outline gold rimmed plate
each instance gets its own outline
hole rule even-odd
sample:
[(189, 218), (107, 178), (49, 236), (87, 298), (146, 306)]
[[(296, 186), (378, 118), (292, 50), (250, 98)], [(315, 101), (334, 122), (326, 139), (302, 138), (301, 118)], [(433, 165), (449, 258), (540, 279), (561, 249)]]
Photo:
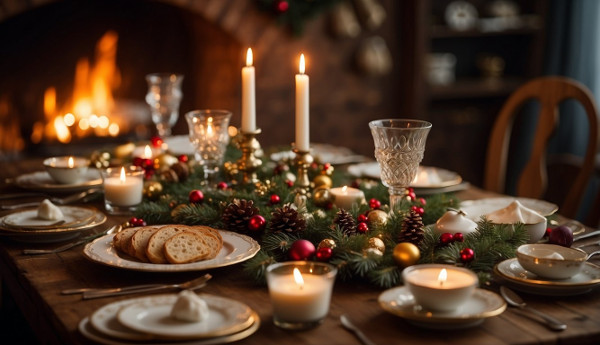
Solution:
[(88, 169), (82, 182), (70, 184), (61, 184), (52, 179), (52, 177), (45, 171), (39, 171), (18, 176), (15, 180), (16, 185), (22, 188), (38, 191), (53, 192), (69, 192), (82, 191), (91, 187), (97, 187), (102, 185), (102, 180), (99, 171), (96, 169)]
[(599, 286), (600, 286), (600, 267), (587, 261), (580, 273), (568, 279), (556, 280), (544, 279), (526, 270), (521, 266), (516, 258), (512, 258), (501, 262), (495, 266), (494, 271), (497, 275), (505, 280), (513, 287), (519, 290), (530, 293), (559, 296), (564, 295), (574, 295), (586, 293)]
[(475, 221), (479, 221), (481, 217), (506, 207), (514, 201), (519, 201), (524, 206), (546, 217), (552, 215), (558, 210), (558, 205), (542, 200), (520, 197), (497, 197), (495, 198), (490, 198), (462, 201), (460, 209), (466, 213), (469, 218)]
[(380, 294), (378, 301), (381, 307), (388, 312), (406, 319), (410, 323), (424, 328), (439, 329), (451, 329), (466, 328), (476, 326), (480, 324), (487, 318), (501, 314), (506, 308), (506, 303), (500, 296), (493, 292), (481, 289), (477, 289), (464, 305), (460, 306), (457, 310), (445, 312), (426, 310), (417, 304), (411, 292), (404, 285), (387, 290)]
[[(462, 177), (457, 173), (442, 168), (420, 165), (415, 180), (411, 182), (410, 187), (421, 190), (432, 189), (441, 189), (456, 186), (462, 183)], [(378, 162), (369, 162), (350, 165), (348, 168), (348, 173), (357, 177), (366, 177), (376, 179), (380, 179), (380, 168)]]

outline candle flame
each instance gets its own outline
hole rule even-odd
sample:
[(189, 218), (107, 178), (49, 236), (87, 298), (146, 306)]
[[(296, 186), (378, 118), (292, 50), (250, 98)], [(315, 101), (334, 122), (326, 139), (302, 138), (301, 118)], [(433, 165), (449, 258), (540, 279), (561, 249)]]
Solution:
[(142, 158), (148, 159), (152, 157), (153, 153), (151, 147), (148, 145), (146, 145), (144, 151), (144, 157)]
[(441, 270), (439, 275), (438, 277), (438, 281), (440, 284), (440, 286), (443, 286), (445, 281), (447, 280), (447, 271), (445, 268)]
[(208, 137), (212, 137), (213, 133), (212, 123), (214, 118), (210, 117), (207, 119), (207, 135)]
[(246, 66), (252, 66), (253, 64), (253, 55), (251, 47), (250, 49), (249, 47), (247, 51), (246, 62)]
[(299, 67), (299, 73), (301, 74), (305, 74), (305, 61), (304, 54), (301, 54), (300, 58)]
[(293, 272), (295, 283), (300, 287), (298, 288), (303, 289), (304, 283), (303, 277), (298, 269), (299, 268), (294, 268)]
[(68, 160), (68, 166), (69, 168), (73, 168), (74, 166), (74, 162), (73, 157), (69, 157)]
[(347, 186), (343, 186), (341, 191), (343, 195), (344, 194), (347, 194)]
[(124, 167), (121, 168), (120, 177), (120, 182), (123, 183), (126, 181), (126, 175)]

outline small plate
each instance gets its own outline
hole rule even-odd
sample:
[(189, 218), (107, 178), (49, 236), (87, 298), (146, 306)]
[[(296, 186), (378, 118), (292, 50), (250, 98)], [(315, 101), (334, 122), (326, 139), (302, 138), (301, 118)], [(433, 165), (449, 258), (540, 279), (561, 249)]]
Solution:
[[(364, 161), (370, 159), (364, 156), (354, 153), (351, 149), (344, 147), (321, 143), (311, 143), (311, 153), (315, 160), (324, 163), (328, 163), (336, 165), (355, 163)], [(296, 154), (291, 150), (288, 151), (283, 151), (272, 153), (270, 156), (271, 160), (276, 161), (289, 160), (293, 160)]]
[(140, 299), (135, 303), (125, 306), (119, 311), (117, 318), (121, 324), (136, 331), (152, 335), (157, 339), (168, 340), (187, 340), (223, 336), (239, 332), (249, 327), (254, 321), (252, 317), (252, 310), (245, 304), (232, 299), (206, 294), (200, 294), (200, 298), (206, 302), (209, 308), (209, 318), (200, 322), (192, 322), (182, 321), (171, 317), (170, 312), (178, 297), (177, 294), (153, 296)]
[(460, 209), (465, 212), (469, 218), (475, 221), (479, 221), (482, 216), (504, 208), (514, 201), (517, 200), (524, 206), (535, 211), (545, 217), (549, 216), (555, 213), (558, 209), (558, 205), (542, 200), (519, 197), (500, 197), (496, 198), (489, 198), (483, 199), (462, 201)]
[(94, 218), (96, 213), (93, 209), (79, 207), (67, 206), (57, 206), (61, 211), (64, 217), (61, 224), (57, 224), (58, 220), (49, 220), (38, 218), (37, 214), (38, 212), (37, 208), (31, 209), (19, 210), (1, 218), (0, 219), (0, 224), (6, 227), (21, 229), (49, 228), (56, 229), (75, 227), (91, 222)]
[(95, 169), (88, 169), (84, 181), (73, 184), (60, 184), (53, 180), (49, 174), (45, 171), (40, 171), (32, 173), (21, 175), (14, 180), (17, 186), (27, 189), (39, 191), (54, 192), (69, 192), (82, 191), (94, 187), (102, 185), (102, 180), (99, 171)]
[[(417, 174), (416, 179), (410, 185), (410, 187), (424, 189), (430, 188), (433, 189), (443, 188), (457, 185), (462, 182), (462, 177), (458, 174), (454, 172), (440, 168), (420, 165)], [(380, 179), (380, 168), (378, 162), (370, 162), (352, 165), (348, 167), (348, 173), (357, 177), (367, 177), (375, 179)]]
[(533, 273), (526, 270), (521, 266), (516, 258), (512, 258), (501, 262), (495, 266), (494, 271), (497, 275), (506, 280), (515, 288), (525, 292), (539, 294), (558, 296), (583, 294), (600, 285), (600, 267), (587, 261), (580, 273), (568, 279), (558, 280), (543, 279)]
[(387, 290), (380, 294), (378, 301), (381, 307), (388, 312), (406, 319), (407, 321), (420, 327), (436, 329), (453, 329), (473, 327), (480, 324), (487, 318), (501, 314), (506, 308), (506, 303), (500, 296), (493, 292), (481, 289), (476, 289), (473, 295), (465, 304), (455, 311), (447, 312), (430, 311), (424, 309), (416, 303), (413, 296), (405, 285)]
[(215, 258), (186, 264), (157, 264), (140, 262), (134, 258), (118, 252), (112, 245), (113, 234), (106, 235), (86, 245), (84, 249), (84, 255), (91, 260), (109, 266), (138, 271), (155, 272), (174, 272), (197, 271), (226, 266), (245, 261), (253, 257), (260, 249), (260, 245), (254, 240), (248, 236), (229, 231), (219, 230), (223, 238), (223, 246), (221, 250)]

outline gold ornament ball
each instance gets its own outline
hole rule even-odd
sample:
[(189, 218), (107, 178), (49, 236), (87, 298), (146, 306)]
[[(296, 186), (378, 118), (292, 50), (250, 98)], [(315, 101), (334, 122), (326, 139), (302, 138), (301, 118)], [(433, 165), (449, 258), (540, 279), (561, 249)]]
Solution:
[(420, 252), (419, 248), (415, 245), (409, 242), (403, 242), (396, 245), (393, 252), (393, 257), (397, 265), (401, 267), (408, 267), (416, 263), (420, 258)]
[(313, 179), (314, 187), (315, 188), (331, 188), (332, 186), (332, 178), (326, 175), (322, 174), (317, 176)]
[(319, 188), (314, 190), (313, 195), (313, 200), (316, 206), (324, 207), (333, 200), (333, 196), (328, 188)]
[(382, 226), (386, 224), (388, 219), (388, 214), (385, 212), (381, 210), (374, 210), (369, 212), (367, 217), (368, 219), (368, 223), (373, 226)]
[(385, 245), (382, 239), (381, 239), (377, 237), (376, 237), (369, 238), (367, 248), (373, 248), (378, 250), (383, 253), (384, 251), (385, 253)]
[(162, 192), (163, 191), (163, 187), (161, 183), (157, 181), (147, 181), (144, 183), (143, 194), (144, 196), (152, 200), (154, 200), (158, 198)]
[(335, 249), (336, 245), (335, 241), (332, 239), (324, 239), (318, 244), (317, 249), (326, 248)]
[(154, 159), (154, 164), (158, 169), (160, 171), (168, 170), (171, 166), (177, 163), (178, 163), (178, 158), (172, 155), (165, 153), (163, 153), (159, 155)]
[(363, 255), (370, 257), (381, 257), (383, 256), (383, 252), (376, 248), (367, 248), (363, 250)]

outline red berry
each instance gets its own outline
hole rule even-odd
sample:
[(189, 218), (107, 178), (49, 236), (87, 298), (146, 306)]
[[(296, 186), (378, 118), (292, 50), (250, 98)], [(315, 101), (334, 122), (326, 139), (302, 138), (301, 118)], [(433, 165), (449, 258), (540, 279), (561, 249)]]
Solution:
[(277, 13), (285, 13), (289, 8), (289, 4), (287, 1), (283, 0), (279, 0), (275, 2), (275, 9)]
[(351, 187), (359, 189), (360, 187), (360, 181), (358, 180), (353, 180), (351, 184)]
[(294, 182), (290, 180), (286, 180), (285, 182), (288, 187), (290, 187), (290, 188), (294, 186)]
[(453, 241), (458, 242), (462, 242), (464, 241), (464, 237), (462, 233), (455, 233), (453, 236)]
[(465, 248), (460, 251), (460, 256), (461, 260), (463, 263), (467, 263), (473, 260), (475, 255), (474, 251), (470, 248)]
[(143, 159), (140, 157), (134, 157), (132, 162), (134, 166), (142, 167), (141, 166), (143, 165), (144, 159)]
[(324, 163), (323, 168), (322, 170), (325, 171), (329, 170), (331, 168), (331, 164), (329, 163)]
[(142, 166), (146, 169), (153, 169), (154, 167), (154, 161), (151, 159), (143, 159)]
[(379, 209), (381, 206), (381, 202), (378, 200), (374, 198), (373, 198), (369, 200), (369, 205), (371, 209)]
[(418, 207), (416, 212), (420, 215), (423, 216), (425, 212), (424, 208), (422, 207)]
[(366, 222), (362, 222), (358, 224), (357, 228), (358, 232), (362, 233), (363, 234), (369, 231), (368, 224)]
[(279, 196), (275, 194), (274, 194), (270, 196), (270, 204), (275, 205), (273, 204), (278, 204), (281, 200)]
[(178, 161), (180, 162), (187, 163), (189, 161), (189, 157), (187, 155), (183, 154), (182, 154), (178, 156)]
[(334, 203), (330, 202), (329, 203), (328, 202), (324, 208), (328, 210), (331, 210), (333, 208), (333, 204)]
[(217, 189), (222, 190), (224, 190), (228, 188), (228, 187), (227, 183), (222, 181), (217, 184)]
[(312, 162), (314, 163), (311, 163), (310, 167), (313, 171), (314, 170), (318, 169), (318, 164), (316, 162)]
[(333, 252), (331, 248), (327, 247), (322, 247), (317, 250), (316, 255), (317, 260), (322, 261), (326, 261), (330, 259), (332, 255)]
[(444, 244), (445, 245), (449, 244), (454, 241), (453, 237), (453, 234), (449, 233), (442, 233), (440, 237), (440, 243)]
[(544, 237), (548, 237), (551, 233), (552, 232), (552, 228), (548, 227), (545, 232)]
[(146, 180), (150, 180), (153, 176), (155, 173), (155, 171), (153, 170), (145, 170), (144, 173), (144, 177)]
[(259, 215), (255, 215), (250, 218), (250, 219), (248, 223), (248, 229), (252, 231), (257, 231), (255, 232), (261, 231), (265, 228), (266, 222), (265, 218), (263, 216)]
[(422, 205), (426, 205), (426, 199), (425, 199), (421, 197), (421, 198), (418, 199), (419, 201)]
[(357, 218), (357, 221), (360, 223), (367, 222), (368, 219), (367, 215), (363, 214), (359, 214)]
[(414, 191), (411, 191), (407, 193), (407, 195), (411, 200), (415, 200), (416, 199), (416, 195)]
[(129, 220), (129, 222), (131, 225), (135, 225), (135, 223), (139, 220), (135, 217), (131, 217)]
[(189, 202), (192, 203), (202, 203), (204, 199), (204, 195), (202, 191), (198, 190), (192, 190), (189, 194)]
[(160, 148), (164, 142), (162, 138), (158, 136), (153, 136), (151, 139), (152, 146), (156, 148)]

